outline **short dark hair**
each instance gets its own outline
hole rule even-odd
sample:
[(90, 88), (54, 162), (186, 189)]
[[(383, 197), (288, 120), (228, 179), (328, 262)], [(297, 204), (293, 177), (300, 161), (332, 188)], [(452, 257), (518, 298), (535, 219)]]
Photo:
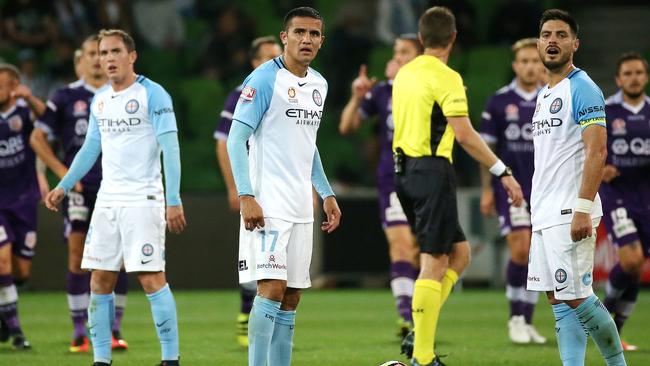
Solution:
[(622, 64), (629, 61), (634, 61), (636, 60), (641, 61), (645, 69), (646, 73), (648, 73), (649, 67), (648, 62), (642, 55), (637, 52), (626, 52), (621, 55), (617, 60), (616, 65), (616, 74), (614, 75), (619, 75)]
[(132, 37), (128, 33), (123, 30), (119, 29), (101, 29), (98, 34), (98, 47), (101, 42), (103, 38), (108, 37), (112, 37), (112, 36), (121, 38), (126, 48), (129, 53), (135, 51), (135, 43)]
[(419, 32), (425, 48), (443, 48), (448, 46), (453, 39), (453, 35), (456, 31), (456, 24), (455, 17), (451, 10), (442, 6), (436, 6), (428, 9), (419, 19)]
[(0, 63), (0, 73), (6, 72), (7, 73), (15, 80), (20, 80), (20, 72), (18, 68), (12, 64), (6, 63)]
[(251, 46), (249, 50), (249, 59), (252, 60), (259, 58), (259, 52), (262, 45), (269, 44), (274, 44), (279, 45), (275, 37), (270, 35), (268, 36), (258, 37), (252, 41)]
[(324, 19), (318, 11), (310, 7), (299, 7), (293, 9), (288, 12), (284, 18), (283, 27), (284, 31), (288, 30), (288, 27), (291, 20), (296, 17), (307, 17), (316, 19), (321, 21), (321, 22), (324, 27)]
[(541, 33), (542, 28), (545, 23), (552, 20), (558, 20), (564, 22), (569, 25), (570, 28), (573, 33), (573, 35), (577, 37), (579, 28), (578, 24), (571, 14), (565, 10), (559, 9), (548, 9), (543, 12), (539, 25), (539, 32)]
[(424, 48), (417, 35), (418, 34), (412, 33), (403, 33), (405, 34), (401, 34), (395, 39), (399, 40), (403, 40), (412, 42), (416, 48), (416, 49), (418, 53), (419, 54), (423, 53)]

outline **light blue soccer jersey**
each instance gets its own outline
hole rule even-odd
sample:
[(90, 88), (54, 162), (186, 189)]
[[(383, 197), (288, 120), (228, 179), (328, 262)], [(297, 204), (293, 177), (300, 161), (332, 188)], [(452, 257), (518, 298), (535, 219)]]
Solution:
[(86, 139), (96, 139), (101, 141), (103, 177), (99, 191), (96, 205), (100, 207), (125, 206), (165, 206), (160, 160), (161, 149), (156, 137), (167, 132), (178, 131), (171, 98), (162, 86), (142, 76), (137, 76), (136, 82), (124, 90), (116, 92), (108, 85), (98, 90), (91, 104), (91, 113), (89, 127)]
[(261, 65), (245, 79), (242, 91), (233, 116), (233, 123), (243, 123), (255, 130), (249, 141), (249, 173), (255, 197), (263, 209), (265, 217), (277, 218), (296, 223), (304, 223), (313, 222), (312, 186), (311, 175), (316, 143), (317, 132), (320, 125), (328, 86), (326, 80), (317, 72), (310, 67), (304, 77), (298, 77), (287, 70), (280, 56)]
[[(548, 85), (540, 90), (532, 123), (535, 171), (533, 176), (531, 195), (531, 219), (534, 232), (556, 225), (571, 223), (582, 180), (585, 151), (581, 132), (593, 125), (597, 128), (605, 127), (605, 102), (602, 92), (583, 70), (576, 68), (559, 83), (550, 90)], [(590, 217), (595, 218), (603, 216), (600, 198), (597, 193)]]

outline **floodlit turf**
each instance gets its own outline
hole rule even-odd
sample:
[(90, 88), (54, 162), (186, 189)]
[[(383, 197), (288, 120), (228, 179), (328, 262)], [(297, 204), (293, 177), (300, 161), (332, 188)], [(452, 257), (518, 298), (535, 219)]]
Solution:
[[(302, 366), (334, 365), (375, 366), (392, 359), (406, 361), (399, 353), (399, 343), (396, 337), (396, 314), (390, 291), (352, 291), (312, 291), (305, 294), (298, 314), (293, 365)], [(553, 333), (552, 315), (549, 306), (541, 300), (535, 316), (535, 323), (539, 331), (550, 339), (546, 346), (515, 346), (509, 343), (506, 330), (507, 304), (502, 291), (484, 291), (470, 290), (453, 294), (443, 310), (438, 333), (438, 348), (440, 353), (449, 355), (443, 360), (450, 366), (467, 365), (535, 365), (544, 366), (560, 364)], [(238, 294), (234, 291), (176, 291), (176, 296), (179, 312), (182, 361), (183, 365), (214, 365), (225, 366), (246, 364), (246, 352), (235, 344), (235, 320), (238, 309)], [(63, 293), (26, 293), (21, 295), (20, 305), (23, 327), (35, 349), (27, 352), (13, 352), (7, 343), (0, 345), (0, 365), (91, 365), (91, 355), (72, 355), (67, 352), (71, 326), (67, 311), (66, 299)], [(142, 292), (132, 292), (129, 297), (122, 331), (131, 346), (127, 352), (114, 354), (114, 365), (155, 365), (159, 360), (159, 347), (150, 315), (148, 302)], [(650, 292), (643, 291), (635, 313), (625, 327), (624, 337), (644, 350), (627, 354), (628, 365), (650, 365), (650, 338), (647, 331), (650, 326)], [(594, 344), (590, 341), (586, 365), (603, 365)]]

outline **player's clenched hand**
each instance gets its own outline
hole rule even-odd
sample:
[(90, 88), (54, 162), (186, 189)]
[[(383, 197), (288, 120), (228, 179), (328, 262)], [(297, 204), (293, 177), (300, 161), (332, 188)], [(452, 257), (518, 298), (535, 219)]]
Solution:
[(258, 204), (253, 196), (240, 196), (240, 205), (242, 218), (244, 222), (246, 230), (252, 231), (258, 228), (261, 228), (265, 226), (263, 211), (260, 205)]
[(46, 196), (44, 201), (47, 208), (53, 211), (58, 211), (58, 206), (62, 201), (65, 196), (65, 191), (61, 188), (57, 187), (50, 191)]
[(603, 173), (603, 181), (606, 183), (610, 183), (612, 180), (620, 175), (620, 172), (614, 165), (608, 164), (604, 166)]
[(187, 225), (184, 215), (183, 207), (181, 204), (176, 206), (168, 206), (166, 210), (166, 216), (167, 226), (172, 233), (177, 234), (181, 233)]
[(590, 214), (585, 213), (581, 212), (575, 212), (571, 224), (571, 238), (573, 242), (578, 242), (582, 240), (592, 236), (593, 230)]
[(324, 199), (323, 206), (324, 211), (327, 217), (327, 221), (323, 222), (321, 228), (324, 232), (330, 233), (337, 229), (340, 223), (341, 216), (341, 212), (334, 196), (329, 196)]
[(520, 207), (523, 202), (523, 193), (519, 184), (514, 177), (508, 175), (501, 178), (501, 182), (503, 186), (507, 193), (512, 205), (516, 207)]
[(493, 189), (489, 188), (487, 189), (483, 189), (480, 200), (480, 209), (481, 213), (485, 216), (493, 216), (495, 212), (495, 208), (494, 193)]
[(24, 84), (20, 84), (11, 92), (11, 96), (15, 98), (18, 98), (29, 99), (32, 95), (31, 89), (25, 85)]

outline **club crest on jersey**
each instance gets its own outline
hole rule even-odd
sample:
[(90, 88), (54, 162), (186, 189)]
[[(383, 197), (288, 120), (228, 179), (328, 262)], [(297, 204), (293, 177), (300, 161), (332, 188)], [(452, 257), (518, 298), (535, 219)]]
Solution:
[(139, 104), (137, 100), (133, 99), (132, 99), (128, 101), (125, 106), (125, 111), (130, 114), (133, 114), (137, 112), (139, 108)]
[(541, 103), (537, 103), (536, 108), (534, 114), (533, 118), (534, 117), (537, 116), (538, 113), (541, 107)]
[(320, 92), (316, 89), (314, 89), (313, 93), (312, 91), (312, 96), (314, 103), (318, 106), (322, 106), (323, 101)]
[(102, 114), (103, 112), (104, 105), (104, 101), (103, 100), (99, 101), (99, 102), (97, 106), (98, 114)]
[(256, 89), (249, 86), (247, 86), (242, 89), (242, 91), (240, 95), (240, 99), (241, 99), (248, 102), (253, 101), (254, 98), (256, 94)]
[(515, 104), (508, 104), (505, 109), (505, 119), (510, 122), (517, 121), (519, 120), (519, 109), (517, 105)]
[(621, 118), (617, 118), (612, 121), (612, 135), (625, 135), (626, 133), (626, 121)]
[(11, 131), (16, 132), (20, 132), (22, 129), (23, 123), (22, 119), (19, 115), (15, 115), (8, 120), (8, 125)]
[(560, 111), (563, 105), (562, 99), (560, 98), (556, 98), (551, 104), (549, 108), (549, 112), (553, 114), (554, 114)]
[(78, 117), (87, 115), (87, 109), (88, 105), (85, 101), (82, 100), (76, 101), (73, 106), (73, 116)]
[(295, 98), (296, 94), (296, 92), (295, 88), (291, 87), (289, 87), (288, 90), (288, 94), (289, 98)]

